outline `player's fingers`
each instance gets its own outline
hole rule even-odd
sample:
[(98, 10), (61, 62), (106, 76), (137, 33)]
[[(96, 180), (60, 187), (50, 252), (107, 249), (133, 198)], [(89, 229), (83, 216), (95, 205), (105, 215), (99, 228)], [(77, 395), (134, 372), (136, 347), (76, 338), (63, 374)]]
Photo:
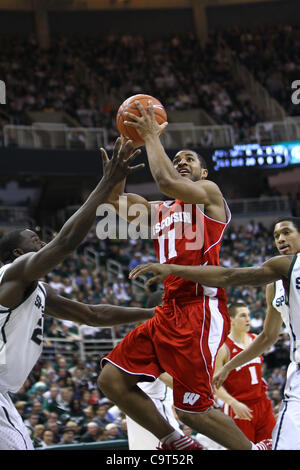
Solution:
[(161, 279), (160, 275), (155, 275), (157, 276), (154, 276), (147, 281), (145, 285), (148, 287), (148, 286), (152, 285), (152, 284), (157, 282), (161, 280)]
[(136, 150), (128, 156), (128, 158), (124, 160), (125, 162), (130, 163), (135, 160), (135, 159), (139, 154), (140, 156), (141, 151), (142, 150), (138, 149)]
[(132, 140), (128, 139), (121, 146), (121, 147), (119, 151), (119, 156), (124, 160), (126, 160), (125, 156), (129, 157), (134, 149)]
[(132, 173), (137, 171), (145, 167), (145, 164), (143, 163), (141, 164), (139, 164), (132, 167), (128, 167), (129, 173)]
[(213, 380), (213, 384), (217, 389), (220, 388), (220, 387), (222, 384), (224, 380), (221, 376), (216, 376)]
[(139, 101), (135, 101), (135, 105), (136, 105), (138, 109), (141, 114), (142, 117), (147, 117), (147, 112), (145, 108), (141, 105)]
[(138, 269), (133, 272), (133, 271), (129, 274), (129, 278), (131, 279), (135, 279), (145, 272), (144, 268), (140, 268)]
[(102, 162), (105, 163), (109, 162), (109, 158), (105, 149), (104, 148), (100, 148), (101, 158), (102, 156)]
[(127, 111), (124, 113), (126, 116), (127, 117), (134, 120), (134, 121), (138, 121), (141, 120), (141, 116), (139, 116), (135, 114), (131, 113)]
[(128, 121), (124, 121), (124, 125), (131, 127), (134, 127), (138, 129), (140, 127), (140, 123), (138, 122)]
[(122, 145), (122, 141), (121, 137), (118, 137), (114, 145), (113, 152), (113, 154), (112, 159), (116, 159), (116, 158), (118, 155)]
[(121, 134), (120, 133), (121, 144), (122, 146), (125, 145), (128, 140), (129, 140), (125, 135)]
[(148, 112), (152, 119), (155, 119), (154, 112), (153, 102), (150, 99), (148, 102)]
[(138, 273), (142, 270), (146, 270), (145, 269), (149, 268), (150, 264), (151, 263), (147, 263), (145, 264), (139, 265), (134, 268), (129, 274), (130, 279), (131, 278), (136, 278), (134, 277), (140, 274)]
[(161, 124), (160, 127), (160, 133), (164, 132), (164, 131), (168, 125), (168, 122), (165, 122)]

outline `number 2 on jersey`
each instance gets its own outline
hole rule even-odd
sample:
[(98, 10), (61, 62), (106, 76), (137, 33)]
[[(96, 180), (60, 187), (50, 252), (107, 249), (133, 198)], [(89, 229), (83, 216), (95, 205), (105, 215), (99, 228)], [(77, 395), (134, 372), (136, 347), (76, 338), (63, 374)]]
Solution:
[(174, 229), (168, 231), (167, 236), (167, 240), (168, 250), (167, 257), (166, 259), (165, 246), (165, 234), (162, 234), (162, 235), (158, 237), (159, 249), (159, 263), (162, 264), (171, 259), (177, 256), (177, 252), (175, 246), (175, 240), (176, 242), (175, 233), (175, 228), (172, 228)]

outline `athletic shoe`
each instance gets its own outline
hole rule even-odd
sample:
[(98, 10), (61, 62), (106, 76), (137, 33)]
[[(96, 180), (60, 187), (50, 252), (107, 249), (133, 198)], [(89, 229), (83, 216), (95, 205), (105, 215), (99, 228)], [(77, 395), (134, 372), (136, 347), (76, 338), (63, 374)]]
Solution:
[(272, 450), (272, 439), (267, 439), (260, 441), (261, 442), (255, 444), (257, 448), (257, 450)]
[(166, 444), (161, 444), (161, 446), (156, 448), (159, 450), (177, 450), (181, 451), (190, 450), (203, 450), (203, 448), (199, 442), (194, 439), (190, 438), (186, 436), (181, 436), (180, 438), (173, 441), (168, 445)]

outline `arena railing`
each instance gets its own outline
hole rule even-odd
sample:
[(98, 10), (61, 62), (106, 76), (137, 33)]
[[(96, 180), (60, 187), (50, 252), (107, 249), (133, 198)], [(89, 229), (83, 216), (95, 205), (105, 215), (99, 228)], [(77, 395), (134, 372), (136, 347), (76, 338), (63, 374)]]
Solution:
[(253, 214), (257, 216), (261, 214), (275, 214), (290, 211), (290, 202), (288, 196), (275, 196), (269, 197), (265, 197), (257, 198), (239, 199), (229, 200), (228, 203), (232, 214), (237, 215), (249, 215)]
[[(4, 146), (7, 147), (13, 146), (23, 148), (54, 148), (77, 149), (95, 149), (108, 144), (108, 131), (104, 128), (87, 128), (81, 127), (75, 128), (69, 127), (64, 124), (40, 123), (36, 123), (30, 126), (5, 125), (3, 128)], [(209, 147), (230, 146), (235, 144), (234, 132), (232, 126), (228, 125), (217, 125), (201, 126), (190, 123), (180, 122), (182, 123), (170, 123), (162, 137), (162, 143), (167, 148), (174, 148), (191, 145), (194, 146)]]
[(166, 148), (177, 148), (191, 146), (198, 147), (211, 147), (230, 146), (236, 144), (233, 127), (229, 125), (218, 125), (200, 126), (193, 123), (169, 123), (169, 124), (165, 132), (161, 137), (162, 143)]
[(68, 444), (62, 445), (64, 444), (59, 444), (35, 449), (38, 450), (78, 450), (128, 450), (128, 439), (117, 439), (113, 440), (98, 442), (84, 443)]
[(256, 124), (255, 129), (257, 142), (261, 144), (281, 142), (285, 142), (294, 141), (300, 140), (300, 119), (298, 120), (295, 118), (287, 118), (281, 121), (261, 122)]
[(105, 334), (109, 329), (111, 338), (103, 339), (92, 338), (87, 340), (81, 332), (84, 327), (83, 325), (82, 330), (79, 327), (79, 337), (74, 338), (73, 334), (66, 338), (44, 336), (44, 342), (43, 346), (42, 357), (47, 360), (54, 360), (56, 354), (61, 354), (66, 358), (72, 358), (74, 354), (79, 355), (80, 360), (85, 361), (87, 357), (92, 357), (98, 360), (102, 355), (106, 355), (108, 353), (120, 342), (122, 338), (116, 338), (115, 330), (114, 327), (98, 328), (93, 328), (94, 334)]
[(29, 227), (34, 227), (34, 220), (30, 216), (28, 208), (24, 206), (0, 206), (0, 229), (2, 230), (8, 228), (11, 230), (14, 227), (20, 227), (24, 226)]
[(64, 124), (40, 123), (36, 123), (30, 126), (4, 125), (3, 130), (4, 147), (8, 147), (13, 146), (23, 148), (54, 148), (77, 149), (88, 149), (92, 150), (101, 146), (107, 146), (108, 142), (107, 129), (103, 128), (68, 127)]

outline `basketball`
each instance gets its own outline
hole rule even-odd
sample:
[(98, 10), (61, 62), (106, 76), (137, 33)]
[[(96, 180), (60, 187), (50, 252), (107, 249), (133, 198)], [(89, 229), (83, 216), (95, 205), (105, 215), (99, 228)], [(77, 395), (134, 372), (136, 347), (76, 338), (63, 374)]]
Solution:
[(135, 101), (139, 101), (139, 102), (147, 111), (149, 99), (153, 104), (154, 109), (154, 113), (156, 120), (160, 125), (167, 121), (167, 115), (163, 105), (160, 101), (152, 96), (143, 94), (138, 94), (132, 96), (128, 98), (123, 102), (119, 108), (117, 113), (116, 120), (117, 126), (120, 133), (129, 139), (133, 141), (134, 144), (140, 146), (144, 144), (143, 140), (138, 133), (133, 127), (127, 126), (124, 123), (124, 121), (132, 121), (129, 117), (125, 115), (125, 112), (129, 112), (138, 116), (141, 116), (139, 111), (135, 104)]

